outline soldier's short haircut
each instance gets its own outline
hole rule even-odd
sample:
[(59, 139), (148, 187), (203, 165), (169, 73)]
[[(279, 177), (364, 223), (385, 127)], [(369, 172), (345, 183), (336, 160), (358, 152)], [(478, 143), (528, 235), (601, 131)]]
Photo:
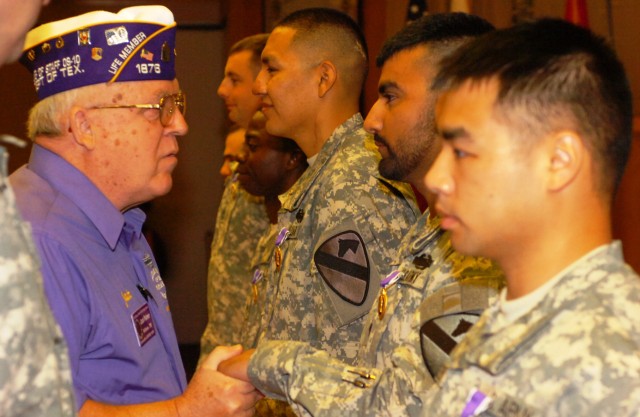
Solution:
[(360, 28), (354, 20), (346, 14), (334, 9), (326, 8), (307, 8), (292, 13), (279, 22), (274, 29), (280, 27), (293, 28), (296, 32), (293, 38), (293, 43), (304, 42), (305, 46), (320, 48), (333, 57), (334, 64), (339, 65), (342, 61), (347, 68), (339, 68), (347, 79), (347, 84), (356, 84), (361, 89), (368, 71), (368, 51), (365, 38)]
[(564, 129), (573, 129), (583, 138), (596, 166), (597, 188), (606, 195), (613, 197), (623, 174), (629, 154), (632, 135), (632, 96), (623, 66), (604, 39), (585, 29), (557, 19), (542, 19), (487, 34), (463, 46), (443, 62), (433, 86), (437, 90), (455, 89), (466, 81), (479, 82), (495, 79), (500, 83), (493, 114), (511, 124), (514, 139), (526, 145), (545, 135)]
[(236, 43), (229, 49), (229, 55), (245, 51), (251, 51), (251, 63), (258, 72), (261, 66), (261, 55), (267, 41), (269, 35), (265, 33), (247, 36)]
[(481, 17), (464, 13), (444, 13), (426, 15), (410, 23), (386, 41), (376, 59), (376, 65), (381, 68), (386, 61), (401, 51), (421, 45), (428, 45), (438, 60), (457, 49), (462, 43), (470, 39), (494, 30), (493, 25)]

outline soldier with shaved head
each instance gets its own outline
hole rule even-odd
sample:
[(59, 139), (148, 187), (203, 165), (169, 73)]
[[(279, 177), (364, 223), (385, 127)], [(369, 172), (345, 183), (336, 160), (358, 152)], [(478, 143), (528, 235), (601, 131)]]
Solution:
[(544, 19), (490, 33), (463, 47), (443, 64), (433, 86), (441, 94), (436, 107), (436, 125), (444, 145), (426, 179), (428, 188), (437, 195), (437, 209), (455, 247), (461, 253), (486, 256), (498, 262), (506, 274), (507, 286), (497, 304), (487, 309), (454, 352), (435, 394), (425, 406), (424, 416), (637, 416), (640, 408), (639, 314), (640, 308), (640, 282), (636, 273), (625, 263), (620, 242), (612, 239), (611, 220), (612, 203), (629, 155), (632, 139), (632, 96), (624, 68), (607, 42), (589, 31), (560, 20)]
[(281, 198), (282, 206), (278, 214), (279, 233), (274, 243), (270, 266), (265, 276), (267, 291), (258, 344), (269, 339), (305, 341), (337, 358), (352, 363), (356, 357), (359, 339), (368, 313), (375, 300), (380, 281), (388, 272), (388, 266), (401, 239), (418, 216), (415, 201), (409, 186), (380, 177), (377, 168), (380, 157), (371, 136), (363, 129), (363, 119), (359, 112), (359, 98), (367, 71), (368, 51), (361, 30), (349, 16), (332, 9), (312, 8), (292, 13), (277, 25), (271, 33), (262, 54), (263, 67), (254, 84), (254, 92), (260, 96), (269, 134), (293, 139), (306, 155), (310, 167)]
[(330, 9), (305, 9), (287, 16), (271, 33), (262, 54), (263, 67), (254, 84), (254, 92), (260, 95), (269, 134), (294, 139), (309, 160), (309, 168), (292, 188), (281, 197), (282, 207), (278, 215), (279, 236), (274, 243), (274, 254), (268, 276), (270, 286), (260, 339), (297, 340), (306, 341), (344, 360), (353, 361), (365, 318), (375, 298), (380, 280), (385, 276), (395, 247), (416, 217), (415, 201), (408, 186), (381, 178), (376, 169), (379, 159), (371, 137), (363, 128), (363, 120), (358, 111), (359, 96), (367, 70), (367, 48), (360, 29), (346, 14)]

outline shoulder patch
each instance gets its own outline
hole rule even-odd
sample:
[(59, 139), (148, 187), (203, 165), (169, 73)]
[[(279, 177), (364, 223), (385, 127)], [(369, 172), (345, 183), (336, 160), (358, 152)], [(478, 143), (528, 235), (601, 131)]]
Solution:
[(424, 361), (431, 375), (435, 378), (448, 360), (451, 352), (463, 338), (467, 332), (479, 319), (481, 311), (465, 311), (439, 316), (431, 319), (422, 324), (420, 331), (421, 348)]
[(349, 230), (333, 236), (328, 239), (319, 246), (314, 255), (314, 261), (319, 272), (326, 283), (339, 297), (352, 304), (359, 306), (363, 304), (367, 297), (370, 280), (370, 264), (363, 239), (357, 232)]

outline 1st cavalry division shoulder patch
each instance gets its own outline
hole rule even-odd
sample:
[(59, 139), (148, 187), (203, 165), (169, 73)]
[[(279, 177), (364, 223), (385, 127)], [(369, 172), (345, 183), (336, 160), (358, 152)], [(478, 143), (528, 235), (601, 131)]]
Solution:
[(435, 378), (448, 360), (451, 352), (464, 337), (473, 324), (477, 322), (480, 315), (480, 311), (465, 311), (439, 316), (426, 321), (420, 328), (420, 336), (422, 353), (424, 361), (431, 375)]
[(314, 261), (319, 272), (326, 283), (334, 292), (344, 300), (354, 305), (360, 306), (364, 303), (367, 297), (370, 280), (370, 264), (364, 243), (360, 235), (354, 231), (345, 231), (330, 238), (320, 245), (314, 255)]

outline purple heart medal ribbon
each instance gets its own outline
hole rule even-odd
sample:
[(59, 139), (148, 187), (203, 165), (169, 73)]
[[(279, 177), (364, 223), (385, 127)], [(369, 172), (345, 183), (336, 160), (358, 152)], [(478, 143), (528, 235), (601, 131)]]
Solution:
[(461, 417), (473, 417), (479, 415), (488, 409), (492, 401), (492, 399), (481, 391), (476, 389), (472, 389), (467, 399), (467, 402), (463, 411), (462, 412)]
[(252, 280), (252, 284), (253, 302), (257, 304), (258, 298), (258, 289), (257, 284), (263, 279), (264, 275), (262, 271), (258, 268), (256, 268), (254, 272)]
[(280, 272), (280, 270), (282, 263), (282, 254), (281, 245), (285, 242), (289, 235), (289, 230), (284, 226), (280, 231), (276, 239), (275, 246), (275, 253), (274, 255), (276, 268), (276, 272)]
[(394, 270), (388, 275), (380, 282), (381, 290), (378, 300), (378, 317), (381, 321), (386, 313), (388, 300), (387, 295), (386, 288), (392, 285), (400, 279), (401, 275), (399, 270)]

